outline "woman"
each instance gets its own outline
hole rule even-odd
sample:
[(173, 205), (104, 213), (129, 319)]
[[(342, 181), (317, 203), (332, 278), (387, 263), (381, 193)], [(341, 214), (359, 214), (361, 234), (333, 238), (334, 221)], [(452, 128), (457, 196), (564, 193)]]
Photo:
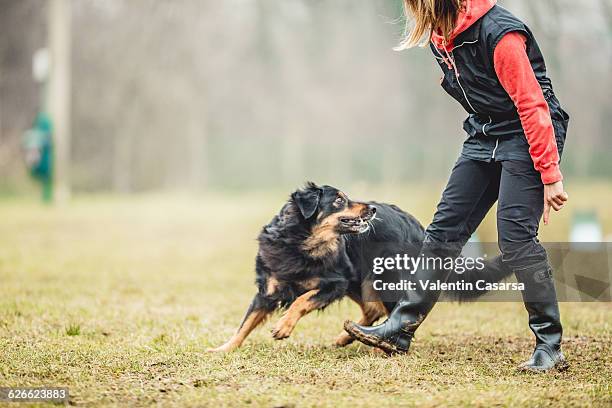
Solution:
[[(520, 366), (523, 370), (542, 371), (567, 368), (567, 364), (561, 351), (562, 329), (556, 295), (545, 250), (537, 239), (539, 221), (544, 215), (544, 223), (548, 224), (550, 208), (561, 210), (569, 197), (564, 190), (559, 164), (569, 118), (555, 97), (550, 79), (546, 75), (544, 59), (532, 33), (524, 23), (492, 0), (405, 0), (405, 11), (414, 19), (414, 26), (398, 49), (402, 50), (415, 46), (425, 37), (444, 74), (440, 85), (470, 113), (463, 126), (468, 134), (460, 157), (454, 167), (432, 222), (427, 229), (422, 251), (426, 256), (457, 255), (494, 203), (498, 202), (497, 218), (499, 246), (502, 254), (498, 266), (512, 272), (526, 286), (522, 294), (529, 317), (529, 325), (536, 338), (536, 345), (532, 357)], [(367, 328), (348, 321), (344, 327), (350, 335), (366, 344), (378, 347), (389, 353), (406, 353), (416, 330), (437, 301), (440, 292), (424, 291), (418, 288), (404, 294), (387, 320), (381, 325)], [(447, 279), (450, 270), (420, 270), (416, 272), (416, 279)]]

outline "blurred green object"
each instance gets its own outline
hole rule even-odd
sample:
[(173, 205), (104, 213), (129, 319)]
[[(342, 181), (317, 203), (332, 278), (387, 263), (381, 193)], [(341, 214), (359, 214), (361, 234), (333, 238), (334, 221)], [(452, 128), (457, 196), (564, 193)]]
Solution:
[(42, 187), (42, 199), (44, 203), (52, 202), (53, 163), (52, 123), (50, 117), (44, 112), (39, 112), (34, 121), (33, 127), (25, 132), (23, 140), (23, 145), (25, 153), (25, 160), (32, 177), (40, 182)]

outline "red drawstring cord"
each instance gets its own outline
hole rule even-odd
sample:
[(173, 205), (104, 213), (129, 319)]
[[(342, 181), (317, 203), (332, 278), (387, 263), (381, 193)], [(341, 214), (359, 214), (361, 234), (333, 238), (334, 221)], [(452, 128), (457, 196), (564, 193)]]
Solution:
[(443, 49), (445, 53), (447, 58), (443, 57), (444, 62), (446, 63), (449, 69), (453, 69), (458, 79), (459, 73), (456, 65), (455, 62), (452, 57), (449, 53), (447, 49), (447, 47), (446, 40), (443, 40)]

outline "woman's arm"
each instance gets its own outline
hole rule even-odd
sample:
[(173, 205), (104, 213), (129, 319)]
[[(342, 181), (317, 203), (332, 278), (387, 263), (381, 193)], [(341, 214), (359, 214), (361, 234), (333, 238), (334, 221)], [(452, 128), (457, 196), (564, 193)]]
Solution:
[(536, 170), (540, 172), (543, 184), (550, 184), (562, 180), (562, 175), (559, 169), (559, 156), (549, 109), (541, 88), (535, 76), (526, 52), (526, 38), (518, 32), (512, 32), (505, 35), (498, 44), (494, 52), (494, 67), (500, 82), (515, 104), (528, 142), (530, 146), (529, 151), (534, 163)]
[(540, 172), (542, 181), (545, 186), (544, 193), (544, 223), (548, 224), (550, 207), (557, 211), (561, 209), (568, 197), (564, 190), (562, 182), (563, 177), (559, 168), (559, 157), (549, 108), (533, 70), (526, 52), (526, 38), (518, 32), (512, 32), (505, 35), (498, 44), (494, 52), (494, 67), (500, 82), (515, 104), (529, 145), (529, 152), (532, 158), (536, 170)]

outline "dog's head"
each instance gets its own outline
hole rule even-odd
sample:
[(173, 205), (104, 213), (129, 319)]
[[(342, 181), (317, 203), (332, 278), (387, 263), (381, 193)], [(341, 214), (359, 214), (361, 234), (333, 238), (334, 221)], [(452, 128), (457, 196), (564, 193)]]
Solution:
[(325, 185), (320, 187), (309, 181), (303, 189), (298, 190), (292, 194), (291, 198), (305, 221), (310, 225), (314, 234), (335, 234), (339, 235), (364, 233), (369, 230), (371, 221), (375, 218), (376, 207), (365, 203), (350, 200), (346, 194), (336, 188)]

